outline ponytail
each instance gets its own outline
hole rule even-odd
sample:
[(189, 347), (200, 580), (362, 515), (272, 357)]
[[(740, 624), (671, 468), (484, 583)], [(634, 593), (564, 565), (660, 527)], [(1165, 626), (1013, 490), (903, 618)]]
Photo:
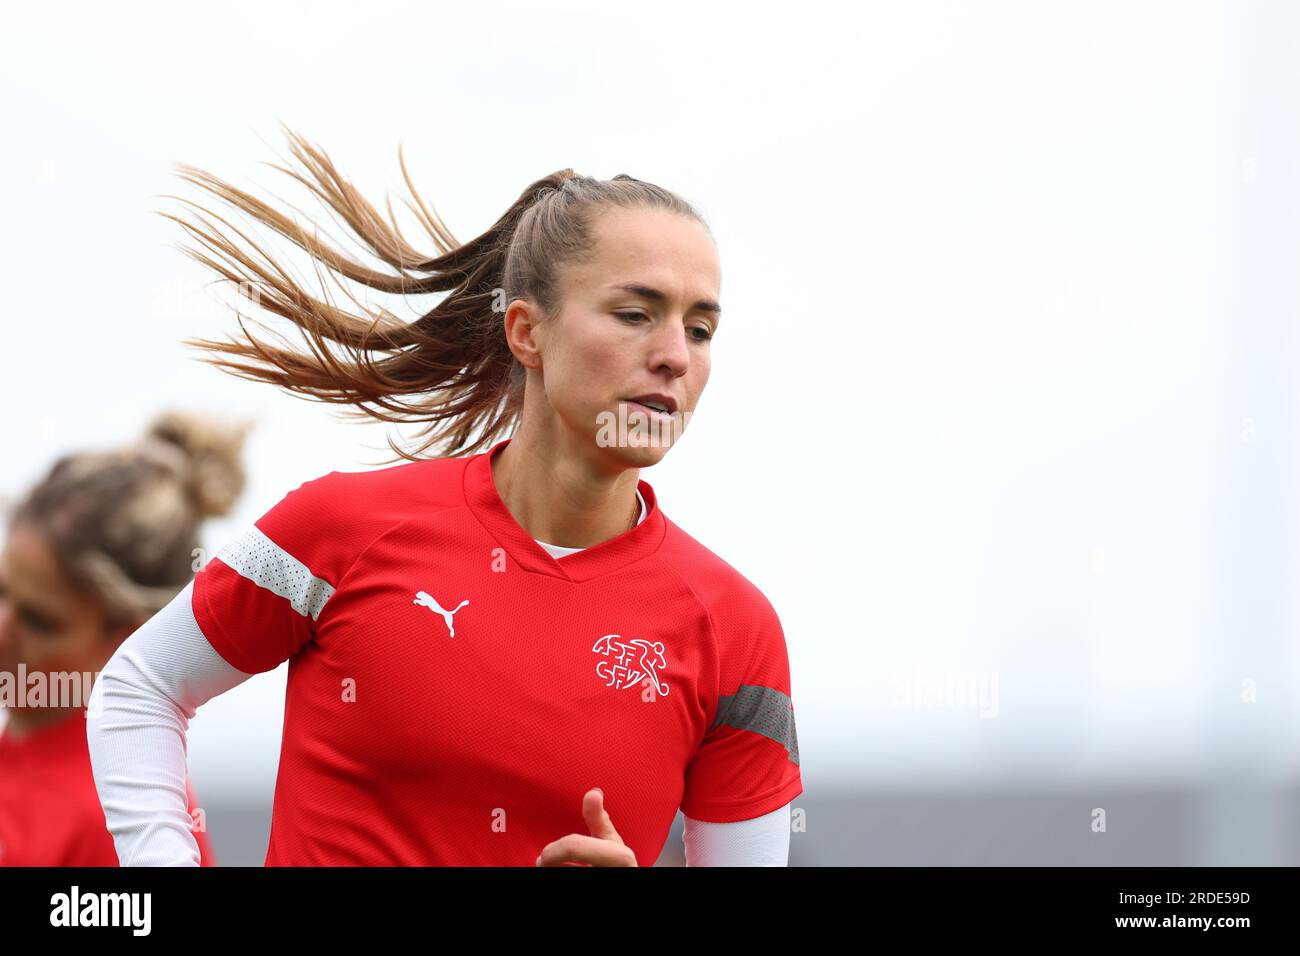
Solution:
[(547, 318), (559, 312), (559, 267), (591, 249), (590, 211), (601, 204), (660, 206), (703, 221), (695, 209), (671, 192), (624, 175), (601, 181), (563, 169), (530, 184), (488, 231), (462, 245), (415, 190), (399, 148), (399, 164), (411, 199), (403, 199), (438, 252), (426, 257), (406, 242), (387, 199), (385, 218), (343, 177), (324, 152), (285, 128), (291, 151), (302, 170), (277, 165), (341, 218), (361, 245), (392, 271), (373, 270), (270, 205), (200, 169), (178, 163), (179, 176), (303, 249), (337, 282), (340, 277), (378, 291), (406, 295), (448, 292), (438, 304), (411, 323), (353, 300), (363, 314), (347, 312), (302, 289), (262, 247), (226, 219), (186, 199), (192, 217), (162, 213), (182, 226), (198, 246), (182, 246), (182, 251), (237, 286), (240, 294), (262, 309), (291, 322), (303, 336), (308, 351), (278, 347), (252, 336), (239, 317), (243, 339), (226, 342), (188, 339), (184, 342), (208, 353), (203, 360), (242, 378), (265, 382), (310, 399), (346, 406), (345, 414), (387, 422), (423, 424), (413, 452), (387, 441), (397, 460), (478, 452), (513, 430), (522, 412), (525, 373), (506, 343), (501, 315), (511, 301), (522, 298), (537, 304)]

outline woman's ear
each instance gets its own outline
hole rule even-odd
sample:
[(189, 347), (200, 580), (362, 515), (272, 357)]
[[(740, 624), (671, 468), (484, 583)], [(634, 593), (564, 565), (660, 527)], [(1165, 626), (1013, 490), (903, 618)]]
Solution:
[(517, 299), (509, 305), (503, 319), (504, 325), (504, 333), (508, 346), (515, 357), (526, 369), (541, 368), (541, 354), (537, 338), (540, 310), (534, 305), (523, 299)]

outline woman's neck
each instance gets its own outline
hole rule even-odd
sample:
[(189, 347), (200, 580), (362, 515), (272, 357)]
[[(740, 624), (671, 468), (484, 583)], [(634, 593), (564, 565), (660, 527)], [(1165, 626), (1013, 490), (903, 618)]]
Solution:
[(530, 441), (520, 430), (491, 461), (493, 478), (501, 500), (518, 524), (534, 538), (563, 547), (582, 548), (594, 547), (633, 528), (641, 511), (636, 493), (640, 469), (626, 469), (613, 473), (603, 470), (579, 453), (559, 453), (555, 442)]

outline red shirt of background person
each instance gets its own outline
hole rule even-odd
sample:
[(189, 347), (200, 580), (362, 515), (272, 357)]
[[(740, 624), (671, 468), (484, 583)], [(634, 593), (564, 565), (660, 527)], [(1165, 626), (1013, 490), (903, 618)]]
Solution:
[[(192, 578), (198, 528), (205, 516), (227, 513), (245, 484), (239, 458), (246, 428), (228, 428), (192, 415), (171, 412), (157, 417), (142, 442), (120, 449), (64, 455), (13, 509), (0, 553), (0, 697), (6, 719), (0, 739), (0, 866), (116, 866), (120, 863), (97, 791), (88, 747), (85, 691), (123, 640), (178, 594)], [(202, 865), (216, 865), (206, 830), (195, 830)], [(197, 805), (187, 778), (186, 791), (192, 819)]]
[[(0, 866), (62, 866), (115, 867), (120, 864), (95, 787), (87, 747), (84, 710), (17, 737), (7, 724), (0, 734)], [(216, 859), (206, 830), (194, 830), (203, 866), (216, 866)], [(187, 794), (192, 817), (198, 805), (187, 779)]]

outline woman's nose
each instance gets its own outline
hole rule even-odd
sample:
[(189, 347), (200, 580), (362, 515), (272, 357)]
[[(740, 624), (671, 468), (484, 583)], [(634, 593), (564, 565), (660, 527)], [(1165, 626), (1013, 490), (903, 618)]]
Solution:
[(655, 367), (667, 366), (677, 375), (682, 374), (689, 365), (690, 355), (687, 339), (687, 329), (666, 322), (656, 342), (657, 350), (655, 358)]

